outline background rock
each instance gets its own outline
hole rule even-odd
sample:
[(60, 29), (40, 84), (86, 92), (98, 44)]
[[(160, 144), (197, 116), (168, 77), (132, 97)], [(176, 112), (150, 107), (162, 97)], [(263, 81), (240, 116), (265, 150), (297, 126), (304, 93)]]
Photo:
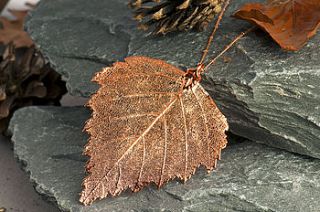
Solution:
[[(227, 63), (221, 60), (207, 71), (202, 83), (216, 101), (218, 105), (229, 120), (232, 132), (258, 142), (300, 153), (320, 158), (320, 49), (320, 32), (311, 40), (306, 47), (296, 53), (283, 52), (268, 36), (261, 32), (251, 34), (242, 40), (230, 51), (225, 56), (231, 60)], [(30, 17), (27, 23), (27, 30), (51, 62), (55, 65), (55, 69), (63, 74), (68, 83), (68, 88), (72, 95), (78, 95), (87, 97), (97, 89), (97, 85), (90, 82), (93, 74), (105, 66), (131, 55), (142, 55), (162, 59), (181, 68), (192, 67), (196, 65), (200, 57), (203, 47), (206, 42), (209, 31), (199, 33), (195, 32), (170, 34), (164, 37), (147, 36), (144, 32), (137, 30), (136, 23), (132, 21), (130, 9), (127, 8), (127, 0), (90, 1), (84, 0), (58, 0), (54, 1), (43, 0), (38, 8)], [(235, 36), (250, 26), (245, 22), (228, 16), (241, 5), (249, 0), (233, 1), (224, 19), (209, 55), (210, 59), (226, 45)]]
[(26, 170), (30, 175), (31, 180), (36, 184), (37, 191), (53, 201), (64, 211), (203, 211), (301, 211), (308, 212), (320, 210), (320, 160), (297, 155), (251, 142), (245, 142), (233, 144), (223, 151), (222, 160), (218, 164), (218, 169), (210, 174), (200, 171), (186, 183), (173, 182), (169, 183), (161, 190), (151, 187), (146, 188), (140, 192), (136, 193), (127, 192), (119, 197), (99, 201), (88, 207), (82, 206), (78, 201), (86, 158), (81, 155), (82, 151), (87, 139), (86, 135), (82, 133), (82, 128), (90, 113), (86, 109), (78, 107), (30, 107), (22, 109), (15, 113), (10, 126), (15, 153), (18, 158), (24, 165)]

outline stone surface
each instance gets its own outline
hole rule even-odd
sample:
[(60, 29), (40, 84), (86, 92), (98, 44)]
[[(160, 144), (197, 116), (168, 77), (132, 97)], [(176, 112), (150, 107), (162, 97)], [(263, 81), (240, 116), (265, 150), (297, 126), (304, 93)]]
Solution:
[(0, 201), (0, 212), (2, 207), (6, 208), (8, 212), (58, 212), (58, 209), (54, 205), (47, 202), (43, 200), (42, 196), (36, 193), (32, 184), (30, 183), (28, 174), (22, 170), (20, 165), (14, 157), (13, 150), (13, 146), (11, 142), (7, 138), (0, 136)]
[(148, 187), (137, 193), (126, 192), (122, 196), (99, 201), (88, 207), (82, 206), (78, 201), (86, 158), (80, 155), (88, 137), (82, 131), (83, 126), (89, 115), (89, 111), (79, 107), (64, 108), (46, 107), (30, 107), (19, 110), (12, 119), (10, 130), (13, 135), (14, 151), (19, 160), (25, 165), (25, 169), (30, 175), (31, 180), (36, 184), (37, 191), (53, 201), (55, 201), (62, 211), (83, 211), (87, 212), (94, 211), (296, 211), (311, 212), (320, 210), (320, 160), (297, 155), (251, 142), (235, 143), (223, 151), (222, 160), (218, 164), (218, 169), (208, 175), (203, 171), (198, 171), (187, 183), (173, 182), (169, 183), (163, 188), (159, 190), (153, 187)]
[[(221, 60), (209, 69), (203, 82), (205, 88), (212, 96), (228, 119), (232, 132), (258, 142), (300, 153), (320, 158), (320, 46), (320, 33), (311, 40), (307, 46), (297, 53), (284, 52), (263, 33), (252, 33), (241, 41), (229, 52), (225, 56), (232, 60), (227, 64)], [(113, 62), (131, 55), (142, 55), (162, 59), (181, 68), (196, 66), (209, 32), (174, 33), (164, 37), (147, 36), (145, 32), (137, 31), (135, 22), (131, 20), (130, 10), (126, 6), (128, 0), (110, 0), (106, 1), (96, 0), (89, 1), (85, 0), (43, 0), (38, 8), (30, 17), (26, 27), (28, 31), (47, 57), (54, 65), (57, 71), (63, 74), (68, 83), (68, 88), (72, 95), (78, 95), (87, 97), (97, 89), (97, 85), (90, 81), (93, 74)], [(221, 26), (215, 42), (209, 54), (210, 58), (235, 36), (250, 26), (244, 21), (234, 19), (229, 16), (238, 6), (250, 0), (237, 0), (232, 3)]]

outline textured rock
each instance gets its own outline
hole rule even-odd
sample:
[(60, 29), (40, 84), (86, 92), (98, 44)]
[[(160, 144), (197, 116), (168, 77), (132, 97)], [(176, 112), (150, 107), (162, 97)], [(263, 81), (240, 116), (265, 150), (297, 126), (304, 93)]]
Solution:
[(193, 211), (301, 211), (308, 212), (320, 210), (320, 160), (297, 155), (251, 142), (238, 143), (231, 145), (224, 151), (222, 156), (223, 160), (218, 162), (218, 169), (210, 174), (200, 171), (184, 184), (177, 182), (168, 183), (163, 189), (158, 190), (152, 187), (147, 188), (138, 193), (127, 192), (119, 197), (99, 201), (88, 207), (84, 207), (78, 202), (79, 194), (81, 190), (81, 182), (84, 175), (84, 166), (86, 159), (80, 155), (88, 137), (82, 133), (84, 122), (89, 117), (89, 111), (83, 108), (28, 107), (20, 110), (14, 115), (10, 127), (13, 137), (15, 154), (24, 165), (36, 187), (37, 191), (56, 202), (61, 210), (66, 211)]
[[(320, 59), (320, 33), (310, 41), (307, 46), (297, 53), (288, 53), (283, 51), (263, 33), (256, 34), (252, 33), (237, 44), (226, 56), (232, 60), (228, 63), (219, 62), (208, 71), (203, 82), (204, 87), (213, 96), (217, 103), (229, 120), (232, 132), (258, 142), (300, 153), (320, 158)], [(57, 71), (63, 74), (68, 83), (69, 92), (74, 95), (79, 95), (87, 97), (97, 89), (97, 85), (90, 82), (92, 75), (103, 67), (116, 60), (120, 60), (129, 55), (142, 55), (162, 59), (172, 64), (182, 68), (195, 66), (199, 59), (201, 50), (206, 42), (209, 31), (200, 33), (195, 32), (170, 34), (164, 37), (147, 36), (145, 32), (137, 31), (135, 22), (131, 20), (130, 10), (126, 6), (128, 0), (110, 0), (106, 1), (96, 0), (58, 0), (54, 1), (43, 0), (27, 23), (27, 30), (45, 54), (54, 65)], [(238, 33), (248, 28), (248, 23), (225, 16), (215, 43), (209, 54), (210, 59), (216, 53)], [(242, 4), (250, 0), (239, 0), (233, 2), (228, 11), (227, 16)]]

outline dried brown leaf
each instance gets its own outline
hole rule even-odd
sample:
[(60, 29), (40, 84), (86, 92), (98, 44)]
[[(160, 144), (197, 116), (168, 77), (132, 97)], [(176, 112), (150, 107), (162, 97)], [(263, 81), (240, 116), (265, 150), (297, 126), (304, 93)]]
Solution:
[(216, 167), (216, 163), (220, 156), (221, 151), (227, 144), (225, 132), (228, 126), (225, 118), (211, 98), (198, 82), (190, 89), (184, 89), (184, 82), (185, 72), (163, 61), (146, 57), (127, 57), (124, 62), (117, 62), (112, 67), (106, 68), (95, 76), (94, 80), (102, 86), (89, 102), (89, 106), (93, 109), (93, 115), (84, 128), (90, 134), (90, 138), (85, 148), (85, 154), (91, 158), (86, 167), (88, 175), (84, 180), (80, 201), (86, 205), (91, 204), (94, 200), (117, 195), (127, 189), (138, 191), (150, 183), (154, 183), (159, 187), (171, 179), (178, 178), (186, 182), (201, 164), (209, 171)]
[(269, 0), (267, 4), (251, 3), (246, 4), (237, 11), (234, 16), (241, 19), (247, 20), (256, 24), (270, 34), (270, 35), (283, 49), (295, 51), (303, 47), (310, 38), (315, 35), (317, 30), (320, 25), (320, 0)]

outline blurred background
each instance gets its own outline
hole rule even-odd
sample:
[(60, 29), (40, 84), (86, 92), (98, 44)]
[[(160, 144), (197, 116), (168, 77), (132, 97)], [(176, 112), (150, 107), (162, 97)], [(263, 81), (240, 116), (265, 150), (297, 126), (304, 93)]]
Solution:
[[(13, 18), (13, 16), (9, 13), (8, 9), (20, 10), (24, 10), (27, 9), (26, 4), (27, 3), (36, 4), (40, 1), (38, 0), (9, 0), (7, 5), (4, 10), (1, 14), (1, 16), (4, 16), (9, 18)], [(0, 0), (1, 1), (3, 0)]]
[[(22, 171), (21, 167), (17, 162), (14, 156), (12, 149), (13, 148), (11, 142), (6, 138), (0, 136), (0, 211), (13, 212), (54, 212), (58, 211), (55, 206), (54, 206), (42, 199), (40, 195), (37, 194), (32, 184), (29, 180), (28, 174)], [(39, 0), (10, 0), (1, 15), (11, 19), (14, 18), (7, 9), (21, 10), (28, 9), (25, 5), (26, 2), (33, 4), (37, 4)]]

